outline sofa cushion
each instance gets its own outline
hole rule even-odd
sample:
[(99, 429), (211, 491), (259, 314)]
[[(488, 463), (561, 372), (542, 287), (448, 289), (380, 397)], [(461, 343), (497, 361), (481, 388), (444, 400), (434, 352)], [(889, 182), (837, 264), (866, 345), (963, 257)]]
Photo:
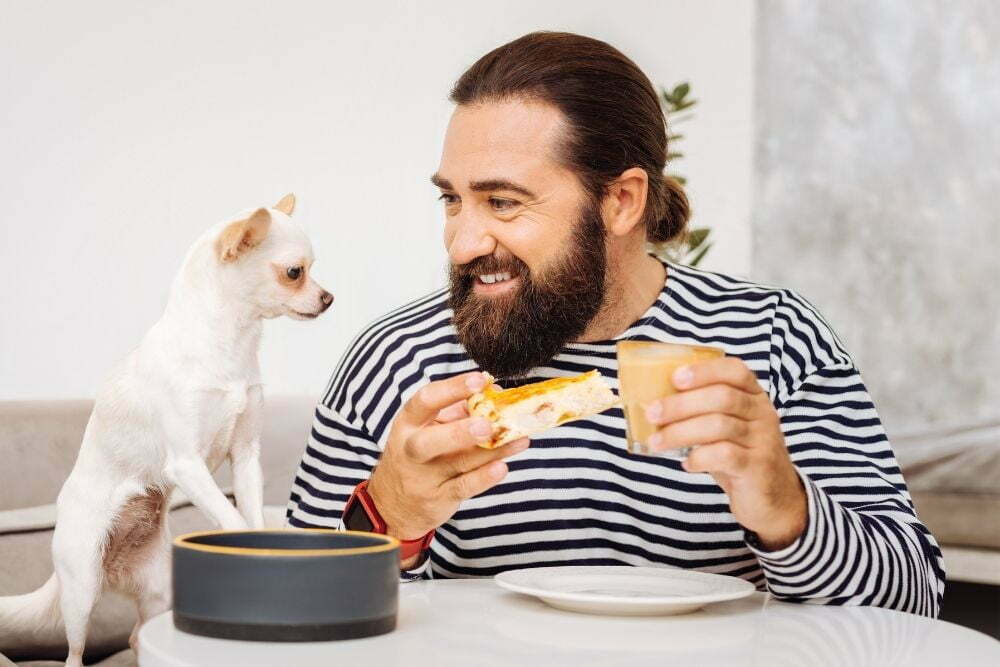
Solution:
[(84, 430), (93, 405), (92, 400), (61, 400), (57, 401), (0, 401), (0, 458), (6, 464), (0, 467), (0, 510), (28, 507), (53, 503), (75, 462)]
[(927, 492), (918, 490), (911, 494), (919, 517), (929, 529), (941, 545), (961, 546), (1000, 549), (1000, 521), (991, 517), (1000, 517), (1000, 494), (955, 493), (943, 492)]
[(1000, 421), (991, 421), (962, 427), (936, 429), (893, 438), (893, 446), (919, 517), (931, 531), (940, 544), (1000, 549), (1000, 522), (986, 519), (1000, 515)]

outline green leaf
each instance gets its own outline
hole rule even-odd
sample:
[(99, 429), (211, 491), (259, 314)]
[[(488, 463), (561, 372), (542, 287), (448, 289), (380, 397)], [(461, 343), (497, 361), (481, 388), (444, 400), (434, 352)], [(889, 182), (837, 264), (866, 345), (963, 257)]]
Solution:
[(669, 163), (669, 161), (676, 158), (680, 158), (684, 157), (684, 154), (680, 152), (667, 152), (669, 153), (666, 155), (666, 159)]
[(699, 262), (703, 259), (708, 250), (712, 247), (713, 243), (709, 243), (704, 246), (688, 264), (689, 266), (693, 267), (697, 266)]
[(698, 100), (688, 100), (684, 101), (679, 101), (676, 105), (674, 111), (678, 112), (692, 107), (697, 104)]
[(687, 181), (686, 178), (680, 175), (676, 174), (668, 174), (681, 185), (686, 185)]
[(684, 134), (672, 134), (667, 137), (668, 141), (675, 141), (680, 140), (684, 138)]
[(711, 230), (708, 228), (695, 228), (688, 233), (687, 244), (692, 251), (705, 242), (706, 239)]
[(672, 94), (675, 100), (681, 102), (685, 96), (690, 92), (690, 86), (688, 82), (683, 82), (674, 88)]

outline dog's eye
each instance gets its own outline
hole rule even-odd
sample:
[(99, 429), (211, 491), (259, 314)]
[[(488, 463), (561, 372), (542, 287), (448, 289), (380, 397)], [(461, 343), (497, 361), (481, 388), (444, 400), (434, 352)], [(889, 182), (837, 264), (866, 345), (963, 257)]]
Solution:
[(301, 275), (302, 267), (295, 266), (297, 267), (291, 267), (287, 269), (287, 275), (289, 279), (294, 280), (298, 280)]

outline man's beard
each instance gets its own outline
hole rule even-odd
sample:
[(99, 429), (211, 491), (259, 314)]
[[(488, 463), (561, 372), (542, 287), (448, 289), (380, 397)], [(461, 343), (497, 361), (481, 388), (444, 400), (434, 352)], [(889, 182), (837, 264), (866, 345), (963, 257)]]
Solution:
[[(480, 257), (467, 264), (450, 266), (450, 303), (458, 338), (470, 356), (479, 366), (497, 378), (508, 379), (522, 377), (531, 369), (548, 363), (566, 343), (579, 337), (604, 304), (606, 271), (605, 229), (598, 207), (588, 199), (575, 226), (568, 250), (538, 277), (531, 276), (525, 263), (514, 256), (498, 258), (492, 255)], [(519, 283), (516, 288), (495, 296), (479, 296), (472, 291), (478, 276), (505, 272), (518, 277)]]

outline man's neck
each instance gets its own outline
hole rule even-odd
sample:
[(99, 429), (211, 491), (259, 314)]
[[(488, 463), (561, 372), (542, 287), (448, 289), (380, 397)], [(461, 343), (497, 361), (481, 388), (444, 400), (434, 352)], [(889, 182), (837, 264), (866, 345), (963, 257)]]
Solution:
[(641, 317), (656, 300), (663, 287), (666, 277), (665, 267), (659, 260), (643, 252), (641, 261), (621, 263), (614, 272), (609, 275), (608, 296), (602, 309), (593, 319), (577, 342), (587, 342), (611, 339), (625, 331), (631, 324)]

